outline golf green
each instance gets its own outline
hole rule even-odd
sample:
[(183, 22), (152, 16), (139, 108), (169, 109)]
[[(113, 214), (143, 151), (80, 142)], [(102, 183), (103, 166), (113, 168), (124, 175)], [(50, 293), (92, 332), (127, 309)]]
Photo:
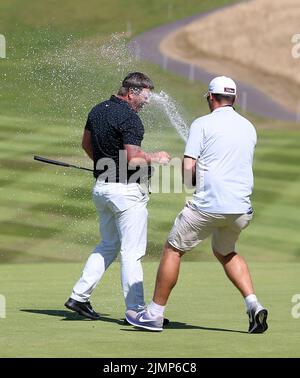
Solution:
[[(226, 278), (218, 262), (183, 262), (179, 281), (170, 298), (166, 313), (171, 322), (162, 333), (145, 332), (123, 324), (124, 307), (120, 284), (118, 263), (114, 263), (92, 296), (92, 304), (103, 316), (101, 321), (87, 321), (63, 307), (75, 281), (80, 275), (82, 264), (68, 263), (7, 264), (0, 267), (1, 285), (1, 294), (5, 295), (7, 307), (6, 318), (0, 320), (1, 333), (0, 340), (0, 357), (184, 357), (300, 357), (300, 319), (292, 317), (292, 296), (300, 291), (299, 264), (281, 263), (254, 263), (250, 264), (258, 296), (269, 311), (269, 330), (263, 335), (251, 335), (247, 333), (248, 321), (242, 297)], [(147, 302), (151, 298), (158, 262), (148, 262), (144, 264), (145, 270), (145, 285)]]

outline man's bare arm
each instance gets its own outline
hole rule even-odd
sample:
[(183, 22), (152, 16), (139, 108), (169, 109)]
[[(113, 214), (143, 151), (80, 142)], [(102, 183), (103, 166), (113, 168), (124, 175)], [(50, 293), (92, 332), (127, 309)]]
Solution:
[(196, 186), (196, 159), (186, 156), (185, 155), (183, 160), (182, 167), (182, 171), (183, 183), (189, 188)]
[(85, 129), (83, 134), (82, 141), (82, 147), (89, 157), (93, 160), (93, 152), (91, 138), (91, 133), (89, 130)]
[(143, 165), (148, 165), (152, 163), (168, 164), (170, 157), (168, 153), (164, 151), (149, 153), (144, 152), (139, 146), (126, 144), (124, 147), (127, 153), (127, 159), (128, 163), (132, 166)]

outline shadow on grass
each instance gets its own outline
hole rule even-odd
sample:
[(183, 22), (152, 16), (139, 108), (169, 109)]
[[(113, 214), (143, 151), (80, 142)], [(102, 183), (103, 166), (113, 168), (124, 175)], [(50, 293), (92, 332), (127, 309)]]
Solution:
[(228, 329), (223, 328), (207, 327), (199, 326), (195, 326), (180, 322), (170, 322), (170, 324), (165, 328), (176, 329), (197, 329), (211, 331), (227, 332), (236, 333), (244, 333), (248, 334), (248, 332), (244, 331)]
[[(20, 309), (21, 312), (26, 312), (35, 314), (39, 314), (51, 316), (60, 317), (62, 321), (92, 321), (94, 320), (89, 319), (74, 312), (66, 310), (56, 310), (48, 309), (50, 310), (38, 309)], [(124, 320), (111, 318), (106, 317), (110, 314), (101, 314), (101, 319), (98, 320), (98, 322), (101, 321), (116, 323), (120, 325), (124, 325)]]
[[(20, 309), (20, 311), (25, 312), (36, 314), (39, 314), (63, 318), (62, 321), (92, 321), (74, 312), (63, 310), (53, 310), (31, 309)], [(164, 329), (186, 329), (197, 329), (207, 331), (226, 332), (247, 334), (249, 333), (245, 331), (236, 330), (221, 328), (209, 327), (197, 326), (175, 321), (175, 322), (171, 321)], [(107, 316), (110, 314), (102, 314), (101, 318), (94, 322), (104, 322), (115, 323), (119, 325), (126, 326), (126, 328), (122, 328), (121, 331), (138, 332), (153, 332), (145, 329), (132, 328), (129, 324), (125, 324), (123, 319), (116, 319)]]
[(52, 316), (64, 318), (60, 320), (71, 320), (76, 321), (89, 320), (84, 317), (74, 312), (63, 310), (51, 310), (33, 309), (20, 309), (20, 311), (25, 312), (36, 314), (39, 314)]
[[(196, 330), (196, 329), (200, 330), (209, 331), (226, 332), (237, 333), (248, 334), (248, 332), (244, 331), (228, 329), (223, 328), (207, 327), (191, 325), (186, 323), (180, 322), (174, 322), (172, 320), (169, 324), (164, 327), (164, 329), (186, 329), (184, 330), (192, 329)], [(123, 331), (144, 332), (153, 332), (145, 329), (131, 328), (133, 329), (122, 329)]]

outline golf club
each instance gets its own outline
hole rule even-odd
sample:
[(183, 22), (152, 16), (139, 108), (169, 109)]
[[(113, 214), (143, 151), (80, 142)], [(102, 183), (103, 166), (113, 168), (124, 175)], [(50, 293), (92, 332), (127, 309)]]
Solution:
[(35, 155), (34, 156), (34, 160), (49, 164), (57, 165), (67, 167), (79, 169), (88, 171), (93, 172), (93, 170), (91, 169), (86, 168), (63, 162), (54, 160), (39, 156)]

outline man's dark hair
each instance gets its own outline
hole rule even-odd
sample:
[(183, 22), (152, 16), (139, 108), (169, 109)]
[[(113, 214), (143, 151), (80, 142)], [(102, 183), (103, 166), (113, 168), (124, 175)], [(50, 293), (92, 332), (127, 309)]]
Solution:
[(212, 95), (215, 99), (216, 101), (224, 104), (233, 105), (235, 101), (236, 97), (235, 95), (230, 95), (216, 94), (212, 93)]
[(140, 90), (140, 91), (144, 88), (146, 88), (152, 90), (154, 89), (154, 86), (150, 78), (146, 75), (140, 72), (132, 72), (134, 73), (129, 73), (124, 79), (120, 88), (117, 95), (124, 96), (128, 93), (129, 89)]

